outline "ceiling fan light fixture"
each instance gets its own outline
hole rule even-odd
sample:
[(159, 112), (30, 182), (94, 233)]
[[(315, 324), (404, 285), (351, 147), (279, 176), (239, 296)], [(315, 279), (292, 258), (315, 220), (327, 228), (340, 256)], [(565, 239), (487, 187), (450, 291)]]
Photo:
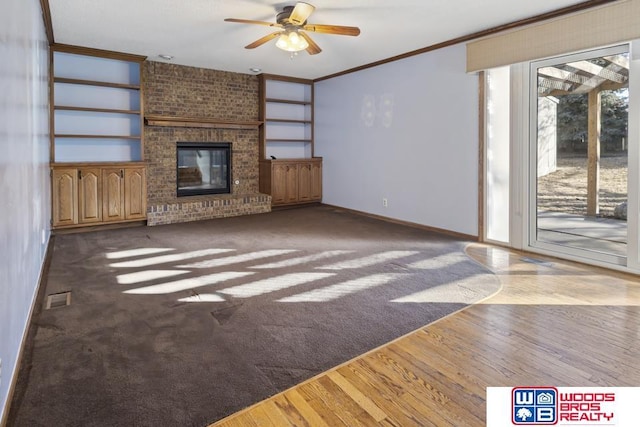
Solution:
[(276, 44), (277, 47), (288, 52), (296, 52), (301, 51), (306, 49), (309, 45), (306, 39), (298, 34), (297, 31), (287, 31), (280, 35)]

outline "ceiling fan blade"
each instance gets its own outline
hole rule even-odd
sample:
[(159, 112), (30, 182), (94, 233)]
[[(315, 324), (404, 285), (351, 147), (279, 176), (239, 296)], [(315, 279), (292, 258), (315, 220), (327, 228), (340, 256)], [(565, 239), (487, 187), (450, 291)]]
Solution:
[(310, 55), (314, 55), (319, 53), (322, 51), (320, 47), (312, 40), (310, 36), (300, 31), (298, 34), (308, 42), (308, 46), (306, 50)]
[(357, 27), (331, 25), (309, 24), (311, 25), (306, 25), (302, 28), (307, 31), (329, 34), (356, 36), (360, 35), (360, 29)]
[(297, 2), (294, 8), (289, 17), (289, 22), (295, 25), (301, 25), (305, 23), (308, 18), (315, 9), (313, 5), (303, 2)]
[(246, 46), (244, 47), (247, 49), (253, 49), (260, 46), (277, 37), (282, 33), (281, 31), (277, 31), (270, 34), (261, 38)]
[(231, 18), (227, 18), (223, 21), (230, 22), (238, 23), (251, 24), (255, 24), (268, 26), (275, 27), (282, 27), (282, 25), (276, 23), (272, 23), (264, 21), (251, 20), (241, 19)]

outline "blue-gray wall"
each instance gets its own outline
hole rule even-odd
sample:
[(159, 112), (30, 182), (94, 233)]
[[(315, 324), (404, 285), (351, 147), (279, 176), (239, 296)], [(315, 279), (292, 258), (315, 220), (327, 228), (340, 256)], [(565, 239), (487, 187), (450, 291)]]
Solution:
[[(323, 157), (323, 202), (334, 205), (378, 215), (475, 236), (478, 232), (478, 76), (465, 73), (466, 54), (464, 45), (457, 45), (319, 82), (315, 86), (315, 155)], [(383, 198), (387, 199), (388, 207), (383, 206)]]
[(49, 168), (48, 85), (48, 44), (45, 33), (39, 0), (3, 0), (0, 13), (0, 112), (0, 356), (2, 367), (0, 382), (0, 422), (6, 415), (5, 411), (10, 385), (15, 374), (21, 343), (28, 325), (29, 315), (35, 296), (49, 237), (50, 205)]

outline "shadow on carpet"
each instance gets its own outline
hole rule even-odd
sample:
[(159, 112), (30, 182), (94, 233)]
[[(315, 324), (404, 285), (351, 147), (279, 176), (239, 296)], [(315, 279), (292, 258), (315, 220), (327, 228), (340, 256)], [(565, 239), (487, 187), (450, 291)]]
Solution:
[(35, 338), (28, 343), (10, 415), (10, 425), (21, 426), (157, 426), (204, 426), (490, 295), (499, 289), (499, 281), (486, 269), (468, 258), (462, 250), (467, 243), (450, 237), (377, 220), (322, 206), (250, 216), (155, 227), (145, 227), (56, 236), (46, 294), (72, 291), (70, 306), (44, 310), (34, 318)]

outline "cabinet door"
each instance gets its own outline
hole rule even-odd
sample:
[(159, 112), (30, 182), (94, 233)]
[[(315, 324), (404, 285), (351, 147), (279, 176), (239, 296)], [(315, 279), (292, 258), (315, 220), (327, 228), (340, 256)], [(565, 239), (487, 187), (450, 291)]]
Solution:
[(77, 176), (78, 171), (74, 168), (68, 169), (55, 169), (52, 173), (52, 204), (53, 208), (52, 217), (52, 223), (53, 227), (71, 225), (77, 224), (78, 220), (77, 199), (78, 190), (77, 185)]
[(125, 169), (125, 182), (124, 186), (125, 194), (125, 219), (142, 219), (146, 218), (146, 177), (144, 168), (136, 168), (134, 169)]
[(97, 168), (84, 168), (79, 170), (79, 179), (78, 183), (79, 189), (78, 199), (79, 203), (79, 223), (93, 223), (102, 221), (102, 200), (101, 169)]
[(296, 164), (285, 165), (286, 171), (286, 184), (285, 203), (294, 203), (298, 201), (298, 165)]
[(116, 221), (124, 220), (124, 170), (121, 168), (109, 168), (105, 169), (102, 169), (102, 181), (103, 189), (102, 194), (103, 218), (103, 222)]
[(298, 199), (300, 202), (309, 201), (311, 200), (312, 184), (312, 168), (310, 163), (302, 163), (298, 165)]
[(282, 164), (273, 164), (272, 166), (271, 189), (272, 203), (273, 205), (286, 203), (287, 187), (287, 175), (288, 165)]
[(313, 200), (318, 200), (318, 201), (322, 199), (322, 163), (318, 162), (311, 163), (310, 176), (310, 199)]

